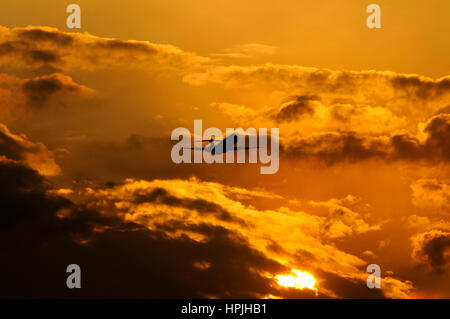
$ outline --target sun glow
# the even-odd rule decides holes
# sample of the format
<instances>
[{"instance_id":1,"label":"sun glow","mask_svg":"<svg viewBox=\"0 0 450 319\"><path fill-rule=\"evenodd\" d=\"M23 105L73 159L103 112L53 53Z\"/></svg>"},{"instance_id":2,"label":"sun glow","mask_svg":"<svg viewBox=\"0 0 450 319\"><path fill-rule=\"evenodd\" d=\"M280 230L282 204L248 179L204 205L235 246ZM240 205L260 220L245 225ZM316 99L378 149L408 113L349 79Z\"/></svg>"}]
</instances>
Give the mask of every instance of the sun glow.
<instances>
[{"instance_id":1,"label":"sun glow","mask_svg":"<svg viewBox=\"0 0 450 319\"><path fill-rule=\"evenodd\" d=\"M277 275L276 278L279 285L285 287L290 287L300 289L305 289L305 288L317 291L316 284L316 280L313 275L307 272L298 270L292 270L293 274L285 275Z\"/></svg>"}]
</instances>

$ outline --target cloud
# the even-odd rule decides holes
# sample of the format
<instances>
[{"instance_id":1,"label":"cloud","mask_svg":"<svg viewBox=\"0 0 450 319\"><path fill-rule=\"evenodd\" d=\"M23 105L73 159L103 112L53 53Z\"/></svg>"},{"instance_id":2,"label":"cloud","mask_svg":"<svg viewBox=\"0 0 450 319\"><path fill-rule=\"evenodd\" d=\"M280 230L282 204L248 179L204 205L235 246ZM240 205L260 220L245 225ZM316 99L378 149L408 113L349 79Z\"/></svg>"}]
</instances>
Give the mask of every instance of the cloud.
<instances>
[{"instance_id":1,"label":"cloud","mask_svg":"<svg viewBox=\"0 0 450 319\"><path fill-rule=\"evenodd\" d=\"M368 111L373 111L380 115L383 109L387 110L382 118L391 113L393 121L390 130L396 127L397 118L405 117L412 121L421 121L448 106L448 99L450 91L450 77L435 79L413 74L401 74L389 71L346 71L304 67L295 65L280 65L268 64L252 66L225 65L219 61L181 50L175 46L151 43L147 41L126 40L96 37L87 33L70 33L47 27L31 27L15 28L0 27L0 63L11 68L35 70L45 74L56 73L65 73L75 70L99 70L115 68L140 71L153 74L162 71L175 71L187 83L193 85L218 84L225 88L235 88L257 91L263 101L265 96L279 95L278 103L291 99L280 114L280 120L286 120L285 115L291 120L290 115L296 116L301 103L295 103L295 97L315 96L325 106L340 104L346 105L335 113L337 118L359 111L359 107L366 107ZM234 51L225 54L273 53L276 48L268 45L251 43L238 46ZM372 117L368 113L364 120L368 120ZM357 118L351 124L358 124ZM416 123L407 123L415 126Z\"/></svg>"},{"instance_id":2,"label":"cloud","mask_svg":"<svg viewBox=\"0 0 450 319\"><path fill-rule=\"evenodd\" d=\"M400 89L406 92L411 94L421 100L434 99L450 92L450 77L444 77L437 81L430 81L427 78L413 75L399 75L391 78L393 89Z\"/></svg>"},{"instance_id":3,"label":"cloud","mask_svg":"<svg viewBox=\"0 0 450 319\"><path fill-rule=\"evenodd\" d=\"M238 45L232 48L225 49L220 53L216 53L212 56L240 59L245 59L261 55L272 55L276 53L278 49L277 47L273 46L255 43L249 43L245 44Z\"/></svg>"},{"instance_id":4,"label":"cloud","mask_svg":"<svg viewBox=\"0 0 450 319\"><path fill-rule=\"evenodd\" d=\"M400 74L389 71L345 71L305 67L294 65L282 65L266 64L258 66L222 66L208 69L207 73L194 73L184 78L187 82L197 85L204 85L210 83L219 83L231 87L238 86L244 84L250 84L281 89L291 88L289 89L302 88L308 90L312 93L325 93L350 96L357 100L371 98L377 101L382 100L386 101L393 95L399 98L404 98L409 94L411 98L420 100L435 99L449 94L450 88L450 77L445 77L435 80L422 76L410 74ZM383 89L385 90L383 98Z\"/></svg>"},{"instance_id":5,"label":"cloud","mask_svg":"<svg viewBox=\"0 0 450 319\"><path fill-rule=\"evenodd\" d=\"M304 114L310 114L308 115L314 114L314 107L309 103L318 99L317 97L311 96L298 96L294 98L294 99L283 104L278 112L275 117L277 121L291 121L295 119Z\"/></svg>"},{"instance_id":6,"label":"cloud","mask_svg":"<svg viewBox=\"0 0 450 319\"><path fill-rule=\"evenodd\" d=\"M45 150L42 145L27 141L24 137L14 135L2 126L3 141L2 151L8 158L0 161L0 183L2 190L0 227L4 230L1 234L0 248L9 264L0 264L0 271L7 279L0 289L0 295L4 297L103 297L139 298L164 297L190 298L199 297L226 297L259 298L270 295L292 298L302 298L355 296L380 297L380 292L372 293L363 289L366 261L323 242L322 226L326 218L282 207L274 210L263 210L244 203L249 198L258 198L283 200L281 196L259 189L254 190L192 179L156 180L149 181L128 179L119 184L94 185L81 190L53 189L45 179L32 167L34 163L23 159L25 153ZM276 284L275 276L293 269L307 269L319 278L318 291L284 288ZM66 266L72 263L78 263L83 269L83 289L74 293L65 288L58 273L63 273ZM388 284L382 292L385 297L405 297L412 287L410 283L390 278L399 291L393 291ZM339 206L353 202L352 198L329 202Z\"/></svg>"},{"instance_id":7,"label":"cloud","mask_svg":"<svg viewBox=\"0 0 450 319\"><path fill-rule=\"evenodd\" d=\"M94 91L82 85L80 85L74 82L71 77L58 73L54 73L50 75L46 75L30 79L22 80L21 88L31 106L40 107L47 101L49 97L57 93L66 94L91 95Z\"/></svg>"},{"instance_id":8,"label":"cloud","mask_svg":"<svg viewBox=\"0 0 450 319\"><path fill-rule=\"evenodd\" d=\"M445 113L450 114L450 105L448 105L440 109L436 112L436 114Z\"/></svg>"},{"instance_id":9,"label":"cloud","mask_svg":"<svg viewBox=\"0 0 450 319\"><path fill-rule=\"evenodd\" d=\"M324 215L285 207L292 201L262 189L251 189L179 177L197 173L205 168L172 169L170 158L170 142L166 139L132 134L125 144L95 140L84 118L88 118L98 128L98 119L107 119L103 113L97 117L84 116L76 119L83 127L67 127L72 133L62 132L62 140L72 146L70 159L65 159L65 183L71 182L68 177L88 175L94 178L83 186L82 181L73 186L59 185L54 190L42 176L58 169L51 152L44 146L12 133L6 127L1 130L1 183L10 187L2 204L3 219L0 248L10 263L0 265L0 271L7 277L1 296L49 297L237 297L256 298L272 295L284 297L317 297L314 291L279 287L273 276L289 273L294 269L309 271L317 278L318 297L408 297L413 287L411 282L396 278L382 265L385 275L382 290L369 290L365 284L368 253L351 245L351 241L377 236L380 225L348 200L332 198L341 195L313 187L329 181L318 176L315 183L295 190L290 184L296 173L287 172L285 181L274 180L273 186L304 196L314 193L313 211L325 210ZM116 69L121 72L138 71L146 75L168 70L177 72L190 85L210 85L216 88L194 88L195 92L217 92L230 102L213 104L245 127L280 127L283 155L295 160L322 161L329 164L370 160L401 161L426 166L448 162L448 77L437 79L391 72L361 71L345 71L275 65L251 66L227 66L220 62L181 50L173 46L140 41L100 38L88 34L68 33L47 27L0 28L0 62L4 68L28 75L29 79L0 75L0 113L16 117L20 109L37 112L58 97L87 95L89 89L74 81L82 70L92 84L99 79L89 72ZM75 261L83 267L83 291L67 291L56 273L63 273L66 265ZM230 166L204 175L212 180L219 178L232 185L247 178L246 185L254 184L246 167L235 171ZM153 113L144 113L171 123L173 117L183 117L182 113L157 110ZM252 45L230 54L245 56L261 54L268 48ZM149 126L125 123L120 127L128 137L130 126L139 133L146 132ZM102 137L123 134L115 125L105 125ZM416 200L426 200L426 185L419 185ZM115 177L135 176L120 183L99 179ZM430 219L431 227L420 232L438 230L437 222ZM117 106L117 114L122 114L121 101L110 97ZM210 103L209 93L194 104ZM437 190L433 198L437 204L444 194ZM153 179L156 175L178 179ZM166 97L165 82L160 94ZM134 87L138 80L125 83ZM62 74L72 72L73 78ZM17 176L17 184L10 182Z\"/></svg>"},{"instance_id":10,"label":"cloud","mask_svg":"<svg viewBox=\"0 0 450 319\"><path fill-rule=\"evenodd\" d=\"M370 225L362 218L360 214L344 206L345 200L346 199L355 197L351 196L344 199L331 199L325 202L310 201L309 204L315 207L323 207L327 209L329 214L322 222L322 229L324 236L331 238L338 238L354 234L360 234L381 229L380 225Z\"/></svg>"},{"instance_id":11,"label":"cloud","mask_svg":"<svg viewBox=\"0 0 450 319\"><path fill-rule=\"evenodd\" d=\"M156 188L149 192L137 195L134 201L134 203L138 204L151 203L161 204L172 207L180 207L184 208L188 210L192 210L196 211L201 214L213 214L219 219L226 221L236 221L245 224L245 222L240 220L236 217L232 217L230 213L224 208L214 202L199 198L195 199L184 198L180 198L169 194L168 191L163 188Z\"/></svg>"},{"instance_id":12,"label":"cloud","mask_svg":"<svg viewBox=\"0 0 450 319\"><path fill-rule=\"evenodd\" d=\"M161 230L152 231L138 224L128 222L113 214L104 214L71 201L53 193L43 178L35 171L19 163L1 161L0 166L0 176L2 188L0 226L2 230L0 248L7 263L1 263L0 270L5 277L0 292L1 297L43 298L47 297L102 297L141 298L172 297L185 298L217 296L230 297L262 297L271 290L272 280L260 274L267 272L280 272L286 269L277 262L269 259L259 252L248 247L244 238L222 227L208 224L201 224L194 227L185 222L179 227L201 232L208 239L204 242L197 242L186 237L168 238L163 228L170 228L172 224L161 225ZM62 285L65 269L70 263L77 263L82 267L84 288L77 292L70 291ZM210 267L201 269L196 266L200 261L209 263Z\"/></svg>"},{"instance_id":13,"label":"cloud","mask_svg":"<svg viewBox=\"0 0 450 319\"><path fill-rule=\"evenodd\" d=\"M147 41L124 40L98 37L85 33L70 33L47 27L14 28L0 27L0 62L11 68L40 70L46 74L58 72L63 73L75 70L98 70L115 68L139 70L151 73L172 70L184 78L185 82L193 85L220 84L226 88L233 87L242 89L259 87L261 95L282 92L283 97L317 96L326 105L335 104L339 101L353 101L347 104L386 108L396 116L408 114L419 119L424 116L430 116L448 105L448 96L450 92L450 78L433 79L413 74L401 74L389 71L345 71L303 67L294 65L279 65L267 64L256 66L225 65L221 62L179 49L175 46L151 43ZM276 48L268 45L251 43L238 46L231 54L272 54ZM418 103L422 104L421 108L414 107Z\"/></svg>"},{"instance_id":14,"label":"cloud","mask_svg":"<svg viewBox=\"0 0 450 319\"><path fill-rule=\"evenodd\" d=\"M419 264L424 264L430 267L434 271L438 273L443 273L450 261L450 233L438 230L430 231L414 235L411 239L413 248L412 253L413 262L414 261Z\"/></svg>"},{"instance_id":15,"label":"cloud","mask_svg":"<svg viewBox=\"0 0 450 319\"><path fill-rule=\"evenodd\" d=\"M417 137L413 137L406 134L401 134L390 136L373 137L361 135L351 132L339 132L321 133L313 134L305 138L294 138L282 145L285 153L295 158L317 158L330 165L335 163L344 162L354 162L371 159L417 161L425 161L433 163L445 163L449 161L450 157L450 138L450 116L446 114L441 114L431 118L424 126L423 130L425 137L424 141L420 141Z\"/></svg>"},{"instance_id":16,"label":"cloud","mask_svg":"<svg viewBox=\"0 0 450 319\"><path fill-rule=\"evenodd\" d=\"M450 222L446 221L446 220L433 217L422 216L414 215L412 215L407 218L408 226L411 229L422 231L440 230L443 231L450 231Z\"/></svg>"},{"instance_id":17,"label":"cloud","mask_svg":"<svg viewBox=\"0 0 450 319\"><path fill-rule=\"evenodd\" d=\"M145 41L122 40L97 37L86 33L69 33L60 31L56 28L32 26L23 28L14 28L0 27L0 63L7 64L12 67L21 68L34 68L38 70L61 70L68 71L74 69L82 69L89 70L119 67L137 68L148 67L153 72L157 66L167 69L185 69L194 68L202 63L208 63L210 59L198 56L192 53L185 52L172 45L155 44Z\"/></svg>"},{"instance_id":18,"label":"cloud","mask_svg":"<svg viewBox=\"0 0 450 319\"><path fill-rule=\"evenodd\" d=\"M32 142L27 139L26 136L21 135L17 135L9 131L9 130L5 125L0 123L0 161L13 161L25 163L43 175L58 175L61 171L59 167L55 162L53 153L47 149L45 145L41 143Z\"/></svg>"},{"instance_id":19,"label":"cloud","mask_svg":"<svg viewBox=\"0 0 450 319\"><path fill-rule=\"evenodd\" d=\"M267 54L273 54L277 51L278 47L263 44L255 43L250 43L246 44L238 45L237 48L240 51L246 53Z\"/></svg>"},{"instance_id":20,"label":"cloud","mask_svg":"<svg viewBox=\"0 0 450 319\"><path fill-rule=\"evenodd\" d=\"M413 192L412 197L412 203L418 207L433 208L437 209L442 208L446 208L450 207L450 186L435 179L424 178L414 181L410 186Z\"/></svg>"},{"instance_id":21,"label":"cloud","mask_svg":"<svg viewBox=\"0 0 450 319\"><path fill-rule=\"evenodd\" d=\"M306 269L314 274L322 273L341 277L343 281L349 281L349 285L355 288L364 284L366 277L364 270L366 263L358 257L354 256L325 243L326 239L341 237L379 229L379 226L370 226L356 213L342 206L349 198L342 200L331 200L322 204L331 210L329 217L320 217L282 207L276 210L259 210L250 205L246 205L233 195L243 191L218 183L201 181L195 178L187 180L141 180L127 179L124 184L114 186L110 188L88 188L83 191L86 202L92 209L121 215L125 220L142 225L153 231L165 231L166 236L176 239L184 236L200 243L207 242L208 236L202 231L203 225L208 224L224 228L246 241L248 246L272 260L283 260L282 265L287 269ZM319 294L326 296L342 296L338 287L334 287L332 282L326 280L326 274L318 287ZM396 297L405 297L412 286L392 278L393 283L403 288L396 294L386 287L385 296ZM246 191L247 196L263 195L258 192L254 193ZM275 295L282 293L276 289L269 294ZM337 229L328 227L333 223L338 225ZM235 220L245 220L245 226ZM334 292L330 293L331 286Z\"/></svg>"},{"instance_id":22,"label":"cloud","mask_svg":"<svg viewBox=\"0 0 450 319\"><path fill-rule=\"evenodd\" d=\"M16 161L8 160L0 160L1 191L2 195L0 199L1 214L0 215L0 229L4 231L11 228L18 223L23 222L30 222L39 224L39 222L47 219L52 212L68 206L69 201L63 198L50 197L45 194L49 188L44 179L37 171ZM6 241L7 233L2 233L2 239Z\"/></svg>"},{"instance_id":23,"label":"cloud","mask_svg":"<svg viewBox=\"0 0 450 319\"><path fill-rule=\"evenodd\" d=\"M240 127L279 127L282 137L293 135L305 137L313 133L342 132L349 132L373 136L390 134L403 131L408 127L408 122L405 117L395 115L387 108L344 103L346 101L322 101L319 96L301 95L289 97L279 105L269 105L259 108L229 103L213 103L209 105L220 110L229 117Z\"/></svg>"},{"instance_id":24,"label":"cloud","mask_svg":"<svg viewBox=\"0 0 450 319\"><path fill-rule=\"evenodd\" d=\"M28 112L37 110L45 106L49 99L53 97L59 97L62 99L85 98L92 97L95 93L95 91L83 85L77 83L69 76L58 73L53 73L49 75L38 76L34 78L26 79L3 73L0 73L0 97L2 97L0 104L3 108L0 112L0 119L3 121L10 121L15 120Z\"/></svg>"},{"instance_id":25,"label":"cloud","mask_svg":"<svg viewBox=\"0 0 450 319\"><path fill-rule=\"evenodd\" d=\"M388 144L381 139L363 137L351 132L343 133L332 132L330 133L323 133L313 134L305 138L294 140L286 145L283 152L295 158L317 158L330 165L336 163L348 161L352 162L357 161L365 160L378 157L383 158L387 156Z\"/></svg>"},{"instance_id":26,"label":"cloud","mask_svg":"<svg viewBox=\"0 0 450 319\"><path fill-rule=\"evenodd\" d=\"M440 156L446 160L450 160L450 114L441 114L434 117L425 125L424 133L428 134L427 139L424 146L425 149L435 156Z\"/></svg>"},{"instance_id":27,"label":"cloud","mask_svg":"<svg viewBox=\"0 0 450 319\"><path fill-rule=\"evenodd\" d=\"M185 75L184 81L194 86L219 85L231 91L236 89L260 96L260 101L276 100L278 95L278 101L293 96L318 96L324 105L341 104L351 104L355 109L359 106L368 106L372 108L383 108L390 112L396 117L409 119L404 128L413 129L417 123L428 117L435 115L437 111L447 106L450 93L450 76L435 79L413 74L402 74L389 71L376 71L372 70L352 71L334 70L319 68L304 67L296 65L283 65L265 64L256 66L222 65L211 65ZM260 108L261 104L254 107Z\"/></svg>"}]
</instances>

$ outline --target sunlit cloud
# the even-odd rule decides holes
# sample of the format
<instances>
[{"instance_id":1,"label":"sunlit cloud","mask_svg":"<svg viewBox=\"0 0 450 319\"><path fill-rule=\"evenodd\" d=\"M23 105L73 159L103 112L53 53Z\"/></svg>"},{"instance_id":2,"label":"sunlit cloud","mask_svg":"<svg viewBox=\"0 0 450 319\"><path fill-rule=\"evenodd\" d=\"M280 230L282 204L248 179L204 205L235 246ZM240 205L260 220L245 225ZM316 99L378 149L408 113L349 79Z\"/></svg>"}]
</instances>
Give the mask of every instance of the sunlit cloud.
<instances>
[{"instance_id":1,"label":"sunlit cloud","mask_svg":"<svg viewBox=\"0 0 450 319\"><path fill-rule=\"evenodd\" d=\"M284 275L278 275L275 277L277 281L278 285L289 288L304 289L308 289L312 290L317 291L316 284L316 280L313 275L307 272L299 270L292 270L292 274Z\"/></svg>"}]
</instances>

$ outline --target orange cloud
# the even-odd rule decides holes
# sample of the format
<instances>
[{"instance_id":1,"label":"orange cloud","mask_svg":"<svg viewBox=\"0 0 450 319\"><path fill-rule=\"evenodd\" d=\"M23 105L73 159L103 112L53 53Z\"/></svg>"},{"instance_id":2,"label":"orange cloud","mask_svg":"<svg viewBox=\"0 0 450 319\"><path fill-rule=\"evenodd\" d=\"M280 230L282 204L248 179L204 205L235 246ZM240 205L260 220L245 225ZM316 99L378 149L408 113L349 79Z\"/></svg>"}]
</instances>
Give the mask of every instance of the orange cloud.
<instances>
[{"instance_id":1,"label":"orange cloud","mask_svg":"<svg viewBox=\"0 0 450 319\"><path fill-rule=\"evenodd\" d=\"M370 225L362 218L360 214L344 206L345 200L335 199L330 199L329 201L323 202L310 201L309 203L314 207L323 207L328 210L329 214L322 222L323 235L330 238L337 238L354 234L359 234L381 229L381 225ZM350 194L350 199L354 198Z\"/></svg>"},{"instance_id":2,"label":"orange cloud","mask_svg":"<svg viewBox=\"0 0 450 319\"><path fill-rule=\"evenodd\" d=\"M217 183L205 182L193 178L189 180L154 180L150 181L127 179L124 184L107 188L87 188L83 193L91 207L109 214L114 211L123 216L125 220L143 225L149 229L163 231L171 238L187 237L201 243L208 241L208 235L202 231L203 225L210 224L219 226L232 232L245 239L251 248L260 252L266 257L279 262L289 269L308 269L313 273L324 273L339 277L361 285L365 284L366 275L364 269L367 263L359 257L350 254L324 242L325 238L333 238L345 236L355 233L364 233L371 230L378 230L380 226L370 226L356 213L342 206L344 200L331 200L327 202L313 204L327 207L330 211L329 217L321 217L284 207L274 210L261 210L244 204L232 195L238 193L244 193L248 196L262 196L262 192L244 191L240 188L234 188ZM389 277L383 291L386 297L404 298L412 287L410 283ZM318 292L330 296L326 282L319 279Z\"/></svg>"},{"instance_id":3,"label":"orange cloud","mask_svg":"<svg viewBox=\"0 0 450 319\"><path fill-rule=\"evenodd\" d=\"M32 68L44 70L61 70L84 69L91 70L115 67L140 68L148 68L149 72L153 72L155 68L173 69L194 68L202 63L208 63L210 59L185 52L172 45L155 44L145 41L110 39L98 37L85 33L74 33L62 32L55 28L45 27L36 27L14 28L0 27L0 63L6 63L18 68Z\"/></svg>"},{"instance_id":4,"label":"orange cloud","mask_svg":"<svg viewBox=\"0 0 450 319\"><path fill-rule=\"evenodd\" d=\"M41 143L31 142L25 137L27 136L12 134L6 126L0 123L0 156L2 156L3 160L22 162L36 170L43 175L55 175L60 174L61 171L59 166L55 162L53 153L47 149L45 145Z\"/></svg>"},{"instance_id":5,"label":"orange cloud","mask_svg":"<svg viewBox=\"0 0 450 319\"><path fill-rule=\"evenodd\" d=\"M411 184L410 186L413 192L413 197L412 201L414 205L421 207L440 208L446 208L450 207L450 186L444 183L439 182L437 179L419 179Z\"/></svg>"},{"instance_id":6,"label":"orange cloud","mask_svg":"<svg viewBox=\"0 0 450 319\"><path fill-rule=\"evenodd\" d=\"M0 96L5 97L0 102L3 106L0 112L0 118L4 121L10 121L16 119L25 113L31 111L41 108L45 105L50 98L55 97L59 97L63 99L67 99L75 97L89 97L94 95L95 91L83 85L77 83L69 76L59 73L55 73L48 75L44 75L29 79L24 79L3 73L0 73L0 85L4 86L0 90Z\"/></svg>"},{"instance_id":7,"label":"orange cloud","mask_svg":"<svg viewBox=\"0 0 450 319\"><path fill-rule=\"evenodd\" d=\"M447 163L450 159L450 115L446 114L441 114L431 118L424 126L423 130L425 137L424 141L420 141L418 137L413 137L406 134L401 134L390 136L386 136L374 137L361 135L351 132L341 132L321 133L313 134L305 138L294 138L289 141L284 143L284 153L296 158L306 158L315 157L329 164L346 161L352 162L371 159L418 161L424 161L430 163Z\"/></svg>"}]
</instances>

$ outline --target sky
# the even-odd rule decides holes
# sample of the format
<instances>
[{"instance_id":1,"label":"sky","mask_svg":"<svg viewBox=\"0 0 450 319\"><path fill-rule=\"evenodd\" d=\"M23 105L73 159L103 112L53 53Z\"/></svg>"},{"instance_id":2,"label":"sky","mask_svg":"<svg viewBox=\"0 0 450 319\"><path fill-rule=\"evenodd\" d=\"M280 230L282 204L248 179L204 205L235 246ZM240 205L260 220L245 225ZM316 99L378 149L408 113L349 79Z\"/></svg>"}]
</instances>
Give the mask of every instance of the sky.
<instances>
[{"instance_id":1,"label":"sky","mask_svg":"<svg viewBox=\"0 0 450 319\"><path fill-rule=\"evenodd\" d=\"M449 2L442 0L419 1L376 1L381 9L381 29L368 29L366 8L371 2L351 0L339 1L193 1L76 1L81 9L81 29L68 29L66 7L72 2L19 0L0 6L0 167L1 193L0 246L2 251L0 296L32 298L355 298L450 298L450 79ZM171 132L181 126L193 132L194 120L203 120L203 128L279 128L279 171L270 175L260 175L260 164L173 164ZM67 264L77 263L82 269L82 289L68 289L65 284ZM366 267L372 263L381 267L381 288L368 289Z\"/></svg>"}]
</instances>

